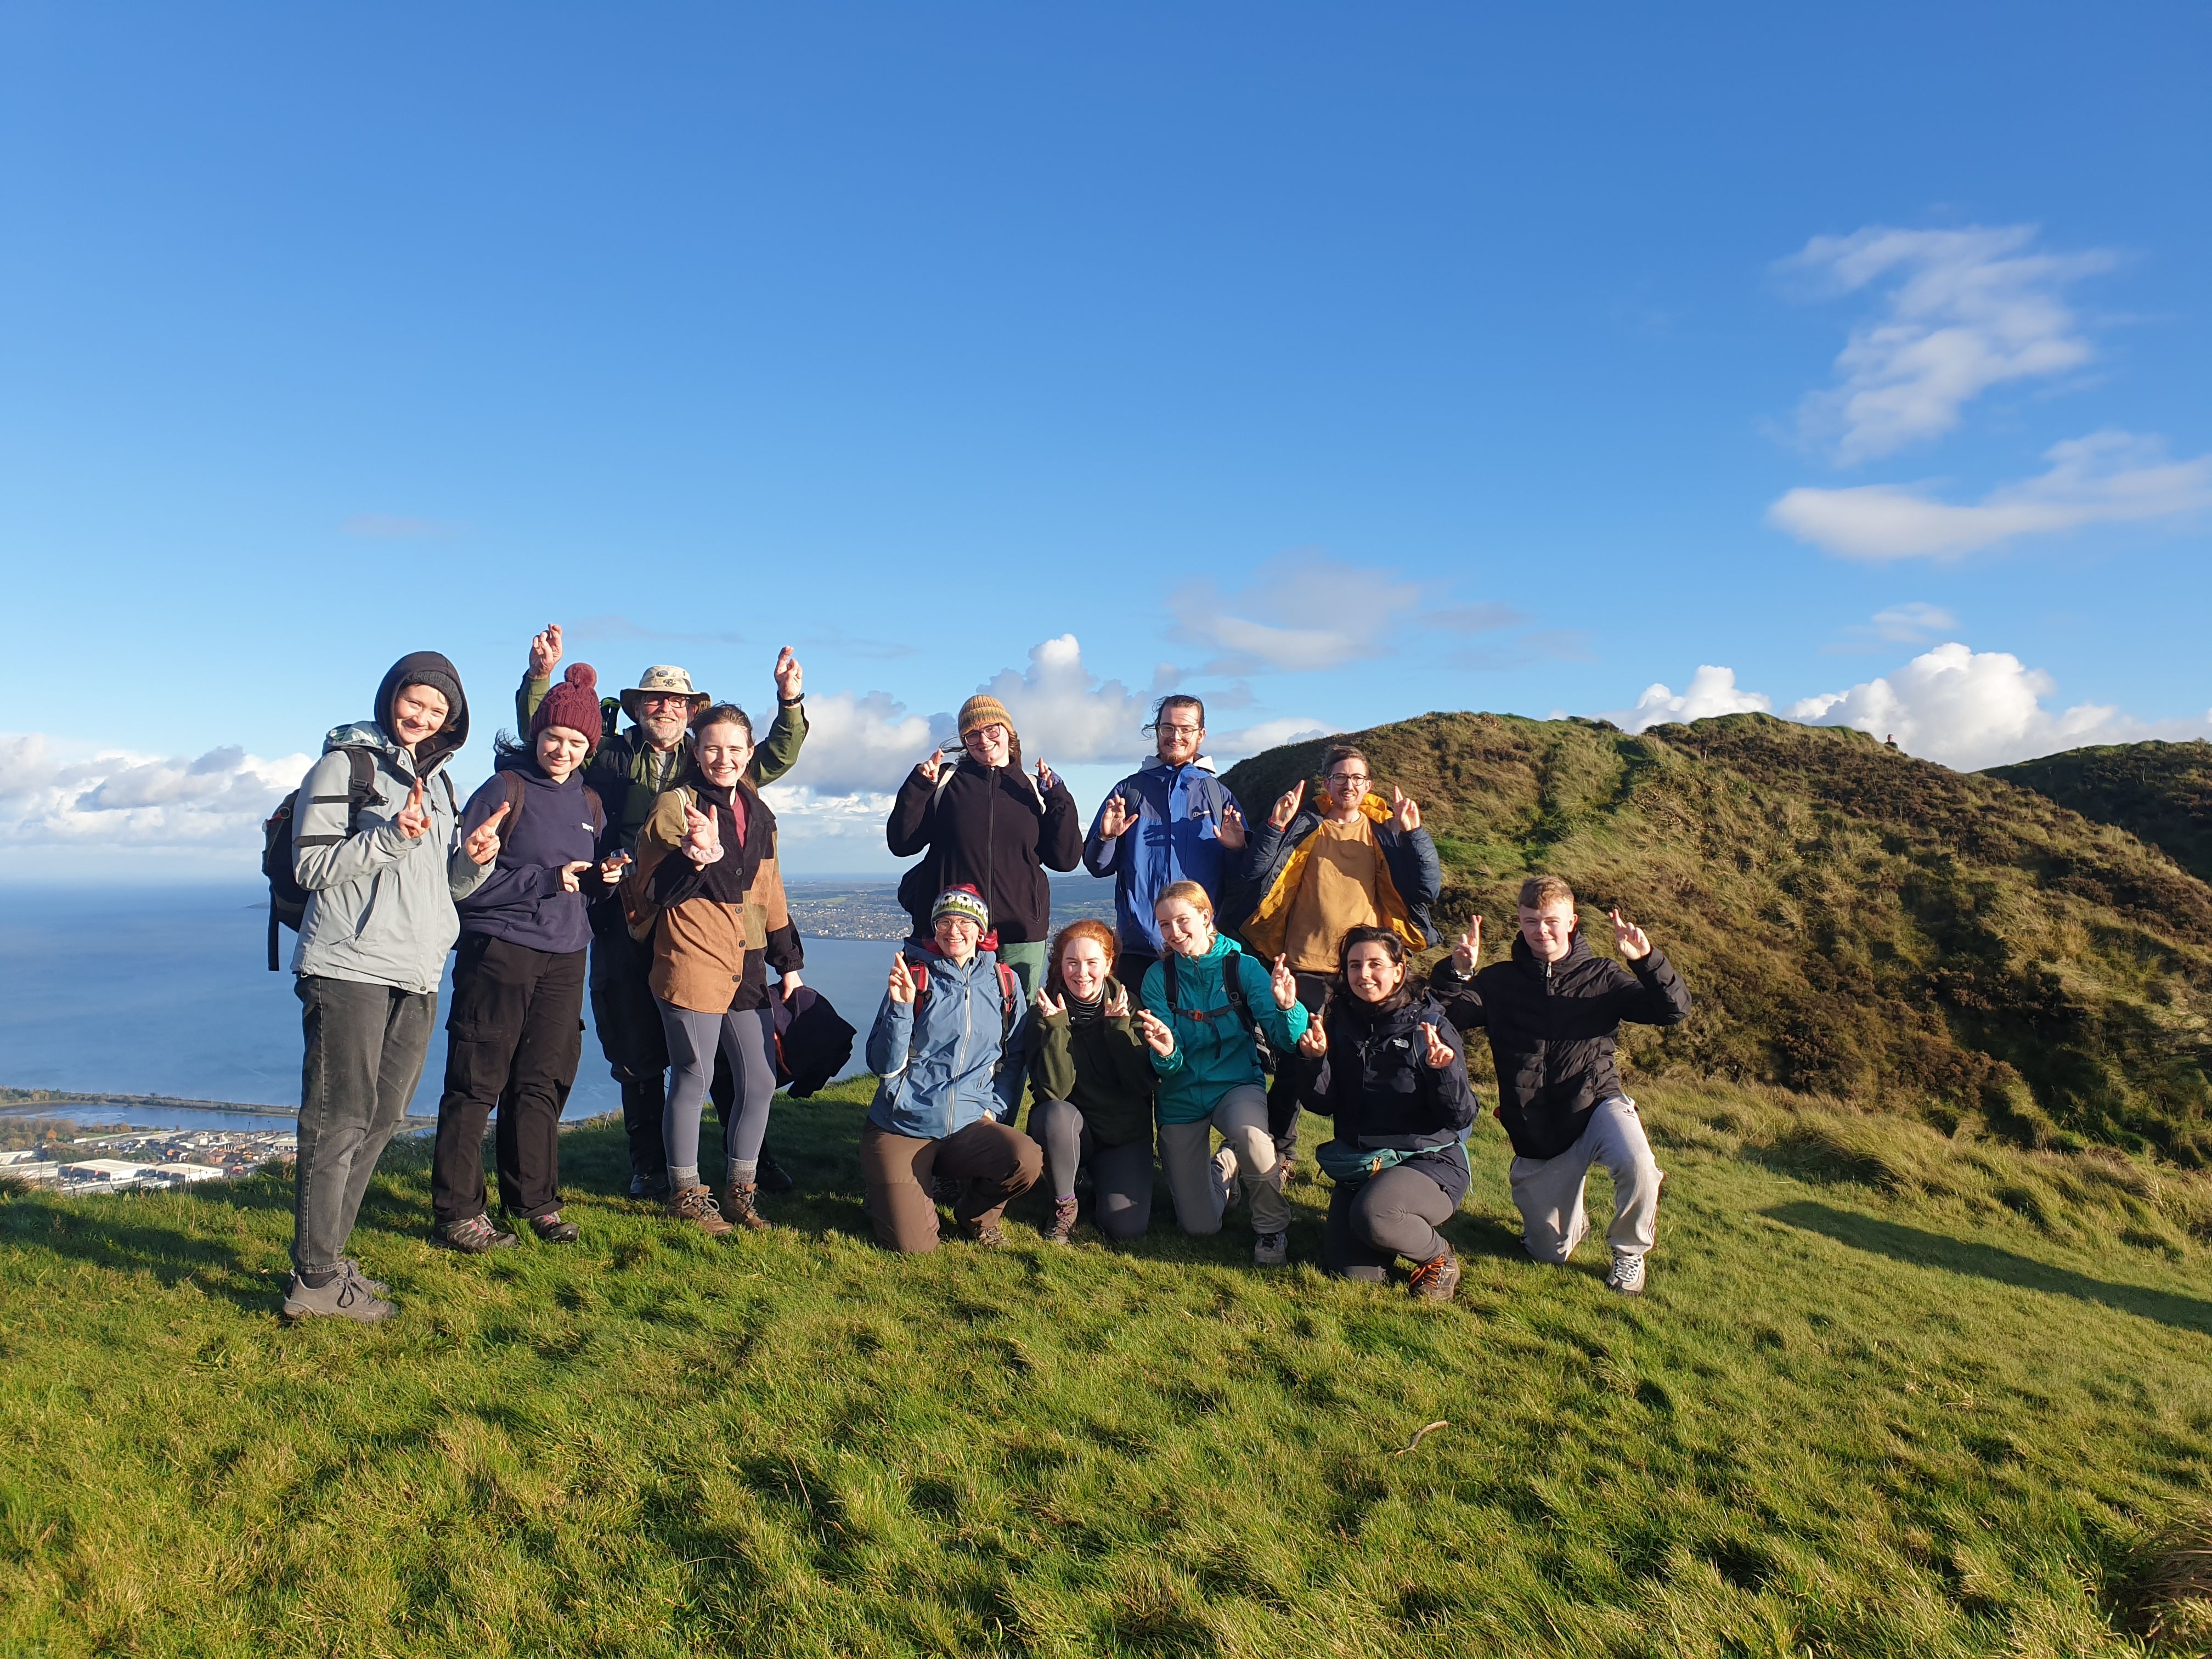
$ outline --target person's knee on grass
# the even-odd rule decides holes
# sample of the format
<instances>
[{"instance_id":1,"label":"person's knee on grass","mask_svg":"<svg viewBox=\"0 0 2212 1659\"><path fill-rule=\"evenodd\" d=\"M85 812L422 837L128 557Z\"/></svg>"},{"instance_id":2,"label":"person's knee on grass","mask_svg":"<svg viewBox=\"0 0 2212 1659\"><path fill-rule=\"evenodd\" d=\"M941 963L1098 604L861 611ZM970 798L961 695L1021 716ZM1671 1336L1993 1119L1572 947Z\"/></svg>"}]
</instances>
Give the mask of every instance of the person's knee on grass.
<instances>
[{"instance_id":1,"label":"person's knee on grass","mask_svg":"<svg viewBox=\"0 0 2212 1659\"><path fill-rule=\"evenodd\" d=\"M1145 1040L1135 1024L1130 994L1112 973L1120 948L1113 930L1096 920L1070 922L1053 940L1045 983L1036 994L1028 1026L1027 1068L1034 1095L1029 1128L1043 1151L1054 1208L1045 1238L1050 1243L1068 1243L1078 1219L1076 1178L1086 1162L1092 1170L1094 1219L1113 1210L1119 1239L1136 1236L1148 1223L1152 1189L1152 1153L1155 1080Z\"/></svg>"}]
</instances>

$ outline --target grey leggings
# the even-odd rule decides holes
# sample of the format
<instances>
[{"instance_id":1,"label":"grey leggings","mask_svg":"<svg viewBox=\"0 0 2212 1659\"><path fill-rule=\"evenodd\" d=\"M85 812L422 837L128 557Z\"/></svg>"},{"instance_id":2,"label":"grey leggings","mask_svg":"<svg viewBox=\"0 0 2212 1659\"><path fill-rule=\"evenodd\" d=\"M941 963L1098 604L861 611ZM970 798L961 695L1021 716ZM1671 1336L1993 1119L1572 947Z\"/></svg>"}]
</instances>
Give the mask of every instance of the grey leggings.
<instances>
[{"instance_id":1,"label":"grey leggings","mask_svg":"<svg viewBox=\"0 0 2212 1659\"><path fill-rule=\"evenodd\" d=\"M1325 1232L1325 1263L1330 1271L1352 1278L1379 1279L1401 1256L1418 1262L1433 1259L1449 1248L1435 1229L1451 1216L1456 1206L1437 1182L1421 1170L1401 1164L1362 1181L1336 1185L1332 1192Z\"/></svg>"},{"instance_id":2,"label":"grey leggings","mask_svg":"<svg viewBox=\"0 0 2212 1659\"><path fill-rule=\"evenodd\" d=\"M1094 1224L1110 1238L1121 1242L1141 1236L1148 1228L1154 1186L1153 1149L1150 1136L1118 1146L1099 1147L1077 1107L1068 1102L1045 1100L1032 1104L1028 1132L1044 1149L1047 1182L1054 1197L1073 1194L1079 1169L1087 1161L1094 1180Z\"/></svg>"},{"instance_id":3,"label":"grey leggings","mask_svg":"<svg viewBox=\"0 0 2212 1659\"><path fill-rule=\"evenodd\" d=\"M698 1163L702 1113L711 1084L717 1042L726 1054L741 1095L726 1152L728 1161L757 1162L765 1134L776 1084L774 1060L772 1011L767 1006L720 1015L683 1009L659 1001L672 1071L663 1115L663 1134L670 1170L696 1170Z\"/></svg>"}]
</instances>

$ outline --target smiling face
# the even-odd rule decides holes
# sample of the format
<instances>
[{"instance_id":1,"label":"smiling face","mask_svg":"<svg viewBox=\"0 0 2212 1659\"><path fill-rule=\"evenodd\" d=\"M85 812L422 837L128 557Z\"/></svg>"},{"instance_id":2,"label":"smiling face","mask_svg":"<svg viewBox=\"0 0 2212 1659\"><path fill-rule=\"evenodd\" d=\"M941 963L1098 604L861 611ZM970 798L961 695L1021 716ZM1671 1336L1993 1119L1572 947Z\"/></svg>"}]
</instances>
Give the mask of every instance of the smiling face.
<instances>
[{"instance_id":1,"label":"smiling face","mask_svg":"<svg viewBox=\"0 0 2212 1659\"><path fill-rule=\"evenodd\" d=\"M933 935L939 951L954 963L964 963L975 955L981 934L981 929L973 918L948 913L936 918L933 926Z\"/></svg>"},{"instance_id":2,"label":"smiling face","mask_svg":"<svg viewBox=\"0 0 2212 1659\"><path fill-rule=\"evenodd\" d=\"M1354 995L1365 1003L1382 1002L1396 991L1405 978L1406 969L1402 963L1393 960L1387 946L1377 941L1367 941L1353 946L1346 957L1345 969L1346 981Z\"/></svg>"},{"instance_id":3,"label":"smiling face","mask_svg":"<svg viewBox=\"0 0 2212 1659\"><path fill-rule=\"evenodd\" d=\"M424 684L403 686L394 697L392 713L395 737L411 755L421 743L442 731L450 711L445 695Z\"/></svg>"},{"instance_id":4,"label":"smiling face","mask_svg":"<svg viewBox=\"0 0 2212 1659\"><path fill-rule=\"evenodd\" d=\"M1170 765L1183 765L1196 758L1202 746L1205 730L1197 705L1172 703L1161 708L1153 730L1158 759Z\"/></svg>"},{"instance_id":5,"label":"smiling face","mask_svg":"<svg viewBox=\"0 0 2212 1659\"><path fill-rule=\"evenodd\" d=\"M1106 954L1098 939L1087 934L1073 937L1064 947L1060 961L1060 980L1069 993L1083 1002L1093 1002L1103 997L1109 969Z\"/></svg>"},{"instance_id":6,"label":"smiling face","mask_svg":"<svg viewBox=\"0 0 2212 1659\"><path fill-rule=\"evenodd\" d=\"M1532 953L1540 961L1559 961L1568 954L1578 918L1572 905L1564 901L1553 901L1540 908L1521 907L1518 911L1520 932Z\"/></svg>"},{"instance_id":7,"label":"smiling face","mask_svg":"<svg viewBox=\"0 0 2212 1659\"><path fill-rule=\"evenodd\" d=\"M1212 918L1206 912L1185 899L1164 899L1156 908L1155 915L1164 942L1178 954L1188 957L1203 957L1213 944L1214 932Z\"/></svg>"},{"instance_id":8,"label":"smiling face","mask_svg":"<svg viewBox=\"0 0 2212 1659\"><path fill-rule=\"evenodd\" d=\"M584 733L565 726L549 725L539 734L534 744L534 756L541 769L553 782L561 783L584 763L591 744Z\"/></svg>"},{"instance_id":9,"label":"smiling face","mask_svg":"<svg viewBox=\"0 0 2212 1659\"><path fill-rule=\"evenodd\" d=\"M993 722L973 729L963 737L963 748L969 757L981 765L992 768L1004 767L1008 763L1011 754L1011 733L1003 723Z\"/></svg>"},{"instance_id":10,"label":"smiling face","mask_svg":"<svg viewBox=\"0 0 2212 1659\"><path fill-rule=\"evenodd\" d=\"M652 748L664 752L673 750L681 740L692 708L693 698L680 693L647 693L636 697L636 722Z\"/></svg>"},{"instance_id":11,"label":"smiling face","mask_svg":"<svg viewBox=\"0 0 2212 1659\"><path fill-rule=\"evenodd\" d=\"M728 789L737 782L750 757L753 746L744 728L732 722L720 722L702 728L697 734L696 757L702 774L716 787Z\"/></svg>"}]
</instances>

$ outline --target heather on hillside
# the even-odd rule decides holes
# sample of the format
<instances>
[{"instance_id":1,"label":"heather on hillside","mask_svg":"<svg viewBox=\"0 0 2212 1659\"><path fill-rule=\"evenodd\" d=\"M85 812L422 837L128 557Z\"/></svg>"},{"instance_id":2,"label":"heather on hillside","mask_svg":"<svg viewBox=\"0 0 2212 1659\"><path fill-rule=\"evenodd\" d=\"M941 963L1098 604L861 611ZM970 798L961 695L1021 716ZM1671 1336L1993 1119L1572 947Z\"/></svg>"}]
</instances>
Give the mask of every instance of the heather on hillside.
<instances>
[{"instance_id":1,"label":"heather on hillside","mask_svg":"<svg viewBox=\"0 0 2212 1659\"><path fill-rule=\"evenodd\" d=\"M1484 714L1437 714L1353 735L1374 762L1379 787L1400 785L1419 799L1446 866L1438 925L1455 930L1480 912L1492 950L1509 943L1517 885L1531 872L1554 871L1575 883L1589 926L1615 903L1648 927L1693 984L1700 1012L1685 1026L1625 1033L1624 1054L1641 1071L1754 1081L1918 1116L1950 1132L1970 1121L2031 1146L2107 1143L2212 1164L2212 888L2133 837L2010 783L1913 759L1861 733L1743 714L1627 735L1600 721L1540 721ZM1227 781L1256 815L1297 777L1312 775L1325 744L1308 743L1269 751L1232 768Z\"/></svg>"},{"instance_id":2,"label":"heather on hillside","mask_svg":"<svg viewBox=\"0 0 2212 1659\"><path fill-rule=\"evenodd\" d=\"M1990 770L1987 775L2039 793L2091 820L2119 827L2160 849L2201 879L2212 882L2212 744L2201 739L2187 743L2154 742L2083 748Z\"/></svg>"}]
</instances>

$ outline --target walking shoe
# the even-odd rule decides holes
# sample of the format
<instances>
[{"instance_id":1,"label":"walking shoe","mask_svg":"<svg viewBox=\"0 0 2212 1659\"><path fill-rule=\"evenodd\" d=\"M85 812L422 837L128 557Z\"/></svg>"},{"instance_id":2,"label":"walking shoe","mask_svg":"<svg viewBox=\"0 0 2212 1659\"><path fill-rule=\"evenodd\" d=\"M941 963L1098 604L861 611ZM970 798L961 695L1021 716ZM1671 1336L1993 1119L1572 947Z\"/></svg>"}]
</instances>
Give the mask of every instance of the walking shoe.
<instances>
[{"instance_id":1,"label":"walking shoe","mask_svg":"<svg viewBox=\"0 0 2212 1659\"><path fill-rule=\"evenodd\" d=\"M947 1176L933 1176L931 1188L933 1202L948 1206L956 1206L963 1193L964 1181Z\"/></svg>"},{"instance_id":2,"label":"walking shoe","mask_svg":"<svg viewBox=\"0 0 2212 1659\"><path fill-rule=\"evenodd\" d=\"M341 1273L351 1279L371 1296L379 1298L387 1297L390 1287L387 1283L366 1278L357 1260L349 1257L342 1259L339 1267Z\"/></svg>"},{"instance_id":3,"label":"walking shoe","mask_svg":"<svg viewBox=\"0 0 2212 1659\"><path fill-rule=\"evenodd\" d=\"M720 1215L719 1206L710 1188L703 1184L672 1192L667 1200L666 1209L669 1218L692 1223L710 1237L719 1238L732 1231L732 1224Z\"/></svg>"},{"instance_id":4,"label":"walking shoe","mask_svg":"<svg viewBox=\"0 0 2212 1659\"><path fill-rule=\"evenodd\" d=\"M546 1214L529 1218L529 1224L538 1239L546 1243L574 1243L580 1240L580 1231L575 1224L566 1222L557 1210Z\"/></svg>"},{"instance_id":5,"label":"walking shoe","mask_svg":"<svg viewBox=\"0 0 2212 1659\"><path fill-rule=\"evenodd\" d=\"M1287 1231L1257 1234L1254 1252L1254 1265L1258 1267L1275 1267L1287 1265Z\"/></svg>"},{"instance_id":6,"label":"walking shoe","mask_svg":"<svg viewBox=\"0 0 2212 1659\"><path fill-rule=\"evenodd\" d=\"M664 1202L669 1195L665 1176L639 1173L632 1175L628 1194L633 1199L656 1203Z\"/></svg>"},{"instance_id":7,"label":"walking shoe","mask_svg":"<svg viewBox=\"0 0 2212 1659\"><path fill-rule=\"evenodd\" d=\"M393 1303L369 1294L361 1280L347 1273L342 1266L330 1283L319 1287L309 1287L295 1272L291 1279L280 1312L289 1321L311 1316L335 1316L371 1324L391 1317L398 1310Z\"/></svg>"},{"instance_id":8,"label":"walking shoe","mask_svg":"<svg viewBox=\"0 0 2212 1659\"><path fill-rule=\"evenodd\" d=\"M1439 1255L1419 1263L1412 1271L1409 1286L1410 1293L1418 1299L1442 1302L1452 1299L1462 1280L1462 1270L1454 1253L1448 1248Z\"/></svg>"},{"instance_id":9,"label":"walking shoe","mask_svg":"<svg viewBox=\"0 0 2212 1659\"><path fill-rule=\"evenodd\" d=\"M1646 1274L1643 1254L1614 1248L1612 1253L1612 1267L1604 1281L1607 1288L1623 1295L1639 1296L1644 1292Z\"/></svg>"},{"instance_id":10,"label":"walking shoe","mask_svg":"<svg viewBox=\"0 0 2212 1659\"><path fill-rule=\"evenodd\" d=\"M961 1223L959 1230L962 1237L968 1242L988 1249L1000 1248L1006 1242L996 1222L976 1220Z\"/></svg>"},{"instance_id":11,"label":"walking shoe","mask_svg":"<svg viewBox=\"0 0 2212 1659\"><path fill-rule=\"evenodd\" d=\"M1043 1243L1055 1244L1067 1244L1078 1222L1079 1206L1076 1198L1055 1199L1052 1224L1042 1236Z\"/></svg>"},{"instance_id":12,"label":"walking shoe","mask_svg":"<svg viewBox=\"0 0 2212 1659\"><path fill-rule=\"evenodd\" d=\"M757 1182L750 1183L729 1183L722 1206L722 1214L731 1224L754 1231L768 1231L773 1224L757 1212L756 1204L760 1184Z\"/></svg>"},{"instance_id":13,"label":"walking shoe","mask_svg":"<svg viewBox=\"0 0 2212 1659\"><path fill-rule=\"evenodd\" d=\"M791 1193L795 1188L794 1180L772 1156L763 1150L758 1160L757 1170L757 1184L762 1192L779 1195Z\"/></svg>"},{"instance_id":14,"label":"walking shoe","mask_svg":"<svg viewBox=\"0 0 2212 1659\"><path fill-rule=\"evenodd\" d=\"M433 1244L465 1254L480 1254L514 1246L519 1241L515 1234L496 1229L485 1215L480 1214L461 1220L442 1224L434 1228L429 1240Z\"/></svg>"},{"instance_id":15,"label":"walking shoe","mask_svg":"<svg viewBox=\"0 0 2212 1659\"><path fill-rule=\"evenodd\" d=\"M1224 1145L1213 1155L1212 1164L1215 1183L1223 1194L1224 1212L1237 1206L1241 1196L1237 1181L1238 1160L1233 1149Z\"/></svg>"}]
</instances>

